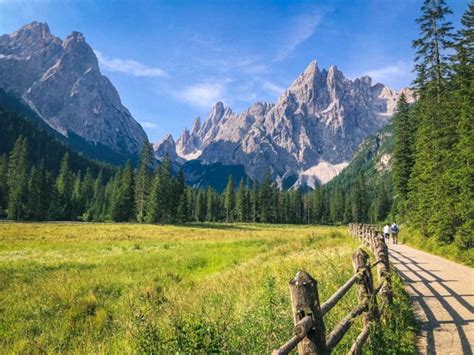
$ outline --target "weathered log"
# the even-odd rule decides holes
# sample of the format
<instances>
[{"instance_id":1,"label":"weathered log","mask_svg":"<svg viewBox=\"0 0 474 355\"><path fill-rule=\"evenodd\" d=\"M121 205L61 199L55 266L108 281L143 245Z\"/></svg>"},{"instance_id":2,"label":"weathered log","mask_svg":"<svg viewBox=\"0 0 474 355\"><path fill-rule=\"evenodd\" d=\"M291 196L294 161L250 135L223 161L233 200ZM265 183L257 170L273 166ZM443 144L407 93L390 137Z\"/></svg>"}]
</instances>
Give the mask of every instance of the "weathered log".
<instances>
[{"instance_id":1,"label":"weathered log","mask_svg":"<svg viewBox=\"0 0 474 355\"><path fill-rule=\"evenodd\" d=\"M313 326L305 338L299 342L298 347L299 354L313 354L324 355L328 354L326 346L325 335L325 328L321 311L318 291L317 286L317 281L304 271L299 271L294 278L290 282L290 289L292 308L295 327L306 315L312 317L313 322Z\"/></svg>"},{"instance_id":2,"label":"weathered log","mask_svg":"<svg viewBox=\"0 0 474 355\"><path fill-rule=\"evenodd\" d=\"M355 318L360 315L366 310L368 303L364 303L357 306L344 318L341 321L327 337L326 340L326 346L329 351L337 345L344 335L350 328L354 322Z\"/></svg>"},{"instance_id":3,"label":"weathered log","mask_svg":"<svg viewBox=\"0 0 474 355\"><path fill-rule=\"evenodd\" d=\"M376 312L377 308L376 301L376 297L372 298L374 290L373 279L370 267L369 260L369 255L363 250L359 248L353 253L352 258L352 262L355 273L361 273L361 276L358 281L358 299L360 304L368 302L368 311L364 313L363 320L363 324L367 326L371 320L376 318Z\"/></svg>"},{"instance_id":4,"label":"weathered log","mask_svg":"<svg viewBox=\"0 0 474 355\"><path fill-rule=\"evenodd\" d=\"M278 349L275 350L271 353L274 355L285 355L290 353L298 344L302 340L308 335L314 324L313 320L311 316L306 316L298 322L295 326L294 331L295 335L287 342Z\"/></svg>"},{"instance_id":5,"label":"weathered log","mask_svg":"<svg viewBox=\"0 0 474 355\"><path fill-rule=\"evenodd\" d=\"M362 348L369 336L370 326L368 323L359 334L348 353L348 355L357 355L362 353Z\"/></svg>"},{"instance_id":6,"label":"weathered log","mask_svg":"<svg viewBox=\"0 0 474 355\"><path fill-rule=\"evenodd\" d=\"M329 312L337 303L350 289L357 281L360 277L361 273L357 272L353 276L334 293L321 307L321 312L323 316Z\"/></svg>"}]
</instances>

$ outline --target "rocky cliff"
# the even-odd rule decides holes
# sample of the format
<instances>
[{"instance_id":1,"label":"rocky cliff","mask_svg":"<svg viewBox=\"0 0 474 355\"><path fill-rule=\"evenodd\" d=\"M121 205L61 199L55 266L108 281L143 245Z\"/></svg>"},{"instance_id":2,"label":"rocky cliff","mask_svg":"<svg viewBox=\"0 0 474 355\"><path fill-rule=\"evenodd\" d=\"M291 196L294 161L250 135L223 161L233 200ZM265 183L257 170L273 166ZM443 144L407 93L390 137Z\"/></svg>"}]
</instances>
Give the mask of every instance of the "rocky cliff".
<instances>
[{"instance_id":1,"label":"rocky cliff","mask_svg":"<svg viewBox=\"0 0 474 355\"><path fill-rule=\"evenodd\" d=\"M261 179L266 169L270 169L273 177L284 187L295 184L306 184L310 186L328 182L342 170L350 161L356 149L367 136L374 133L387 124L390 117L394 114L398 98L401 93L392 90L380 83L373 84L371 78L366 76L350 81L335 65L326 70L318 67L317 62L313 61L279 98L276 104L266 103L256 103L242 113L237 114L220 102L213 107L207 119L201 125L200 118L196 119L191 131L186 129L176 142L176 153L185 160L199 159L202 164L212 164L216 163L245 166L245 170L252 178ZM409 101L413 101L413 95L409 90L403 89Z\"/></svg>"},{"instance_id":2,"label":"rocky cliff","mask_svg":"<svg viewBox=\"0 0 474 355\"><path fill-rule=\"evenodd\" d=\"M74 134L95 145L105 146L125 158L136 157L147 137L141 126L133 118L127 108L122 105L119 95L107 77L101 74L96 56L81 33L73 32L63 40L52 35L47 24L34 22L13 33L0 36L0 87L19 96L46 122L53 128L64 135Z\"/></svg>"}]
</instances>

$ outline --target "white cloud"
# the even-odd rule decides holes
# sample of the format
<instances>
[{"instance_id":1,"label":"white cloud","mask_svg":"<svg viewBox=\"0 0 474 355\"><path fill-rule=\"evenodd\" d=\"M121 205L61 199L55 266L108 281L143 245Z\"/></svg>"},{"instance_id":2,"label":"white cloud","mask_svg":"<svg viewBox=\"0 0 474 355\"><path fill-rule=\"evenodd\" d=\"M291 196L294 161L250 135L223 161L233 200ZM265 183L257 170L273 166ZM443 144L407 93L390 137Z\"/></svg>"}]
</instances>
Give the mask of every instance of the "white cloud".
<instances>
[{"instance_id":1,"label":"white cloud","mask_svg":"<svg viewBox=\"0 0 474 355\"><path fill-rule=\"evenodd\" d=\"M393 87L398 88L409 85L413 77L412 69L412 65L410 62L402 61L397 61L399 62L389 64L381 67L366 71L363 75L367 75L371 77L375 82L379 82Z\"/></svg>"},{"instance_id":2,"label":"white cloud","mask_svg":"<svg viewBox=\"0 0 474 355\"><path fill-rule=\"evenodd\" d=\"M112 58L108 57L101 52L96 50L94 50L99 62L104 69L113 72L118 72L123 73L134 76L141 77L160 77L167 76L167 73L162 69L155 67L151 67L132 59L126 59Z\"/></svg>"},{"instance_id":3,"label":"white cloud","mask_svg":"<svg viewBox=\"0 0 474 355\"><path fill-rule=\"evenodd\" d=\"M273 82L269 81L264 81L262 84L263 89L266 90L267 90L275 94L280 95L286 90L285 88Z\"/></svg>"},{"instance_id":4,"label":"white cloud","mask_svg":"<svg viewBox=\"0 0 474 355\"><path fill-rule=\"evenodd\" d=\"M223 99L225 88L221 83L211 82L206 82L190 85L174 95L193 106L204 108L208 108L214 105L218 101Z\"/></svg>"},{"instance_id":5,"label":"white cloud","mask_svg":"<svg viewBox=\"0 0 474 355\"><path fill-rule=\"evenodd\" d=\"M142 127L151 129L156 128L159 126L156 123L148 121L141 121L140 124Z\"/></svg>"},{"instance_id":6,"label":"white cloud","mask_svg":"<svg viewBox=\"0 0 474 355\"><path fill-rule=\"evenodd\" d=\"M314 11L300 15L289 21L289 29L286 31L287 35L285 39L279 49L276 56L276 60L279 61L283 60L289 56L296 48L299 45L311 37L314 33L316 28L321 21L322 17L319 12L314 10Z\"/></svg>"}]
</instances>

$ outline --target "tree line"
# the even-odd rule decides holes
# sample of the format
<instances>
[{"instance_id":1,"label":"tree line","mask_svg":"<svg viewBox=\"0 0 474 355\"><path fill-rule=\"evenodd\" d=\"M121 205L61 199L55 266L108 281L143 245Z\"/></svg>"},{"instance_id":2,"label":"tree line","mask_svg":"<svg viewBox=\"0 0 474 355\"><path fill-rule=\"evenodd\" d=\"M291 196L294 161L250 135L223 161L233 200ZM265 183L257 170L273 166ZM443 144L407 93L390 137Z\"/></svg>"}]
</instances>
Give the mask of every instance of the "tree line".
<instances>
[{"instance_id":1,"label":"tree line","mask_svg":"<svg viewBox=\"0 0 474 355\"><path fill-rule=\"evenodd\" d=\"M221 193L212 188L202 189L187 186L182 171L174 175L170 158L166 156L155 170L153 147L148 143L144 144L138 166L134 169L129 161L108 179L102 172L94 173L90 170L74 172L71 168L69 153L64 154L58 172L46 168L43 162L31 163L28 140L20 135L16 141L10 153L2 155L0 161L0 209L2 216L14 220L73 220L153 223L218 222L249 222L298 224L305 223L326 223L360 221L363 208L368 201L363 180L358 181L353 193L347 202L343 193L336 193L333 199L323 188L305 194L300 187L291 191L282 191L271 179L268 171L261 183L241 180L238 185L230 175L225 190Z\"/></svg>"}]
</instances>

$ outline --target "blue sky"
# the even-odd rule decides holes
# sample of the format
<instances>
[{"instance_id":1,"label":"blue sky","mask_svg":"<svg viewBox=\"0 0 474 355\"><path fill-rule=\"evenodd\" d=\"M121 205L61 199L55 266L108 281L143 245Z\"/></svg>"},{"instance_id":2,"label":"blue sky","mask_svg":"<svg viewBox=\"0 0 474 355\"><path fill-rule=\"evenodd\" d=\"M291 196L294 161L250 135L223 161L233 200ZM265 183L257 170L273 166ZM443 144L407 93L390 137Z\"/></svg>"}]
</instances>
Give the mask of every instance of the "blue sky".
<instances>
[{"instance_id":1,"label":"blue sky","mask_svg":"<svg viewBox=\"0 0 474 355\"><path fill-rule=\"evenodd\" d=\"M278 97L312 60L316 59L321 68L334 64L350 78L367 74L395 89L409 85L412 78L412 57L411 40L417 37L418 30L414 21L419 14L421 0L387 0L255 1L107 0L0 0L0 34L9 33L34 20L48 23L53 35L63 38L73 31L81 31L98 56L102 72L109 77L119 92L123 102L144 128L153 143L169 132L177 137L185 127L190 127L195 117L200 116L204 119L215 102L220 100L238 113L256 101L275 101ZM447 0L454 13L450 18L456 25L467 4L466 0Z\"/></svg>"}]
</instances>

